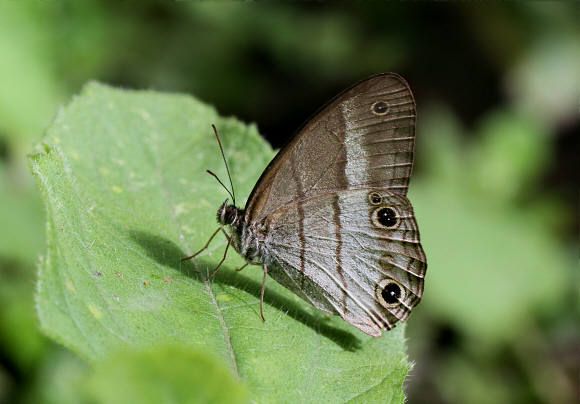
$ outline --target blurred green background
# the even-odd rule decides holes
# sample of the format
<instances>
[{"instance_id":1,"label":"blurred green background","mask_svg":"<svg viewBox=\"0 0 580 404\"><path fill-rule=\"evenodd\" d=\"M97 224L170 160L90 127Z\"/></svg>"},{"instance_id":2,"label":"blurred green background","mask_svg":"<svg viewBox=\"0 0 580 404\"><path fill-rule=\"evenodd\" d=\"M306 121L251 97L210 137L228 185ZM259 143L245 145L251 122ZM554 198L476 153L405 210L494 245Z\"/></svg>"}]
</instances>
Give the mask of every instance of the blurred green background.
<instances>
[{"instance_id":1,"label":"blurred green background","mask_svg":"<svg viewBox=\"0 0 580 404\"><path fill-rule=\"evenodd\" d=\"M80 396L73 386L86 364L39 333L34 309L35 263L44 250L43 209L25 158L59 109L92 78L119 87L189 93L216 107L220 113L258 124L259 131L278 149L308 116L338 92L362 78L380 72L395 71L407 79L418 103L417 160L410 190L429 263L424 302L414 311L407 328L410 360L416 364L405 385L409 403L575 403L578 396L578 193L580 5L572 2L327 4L198 4L83 2L0 2L0 403L78 402Z\"/></svg>"}]
</instances>

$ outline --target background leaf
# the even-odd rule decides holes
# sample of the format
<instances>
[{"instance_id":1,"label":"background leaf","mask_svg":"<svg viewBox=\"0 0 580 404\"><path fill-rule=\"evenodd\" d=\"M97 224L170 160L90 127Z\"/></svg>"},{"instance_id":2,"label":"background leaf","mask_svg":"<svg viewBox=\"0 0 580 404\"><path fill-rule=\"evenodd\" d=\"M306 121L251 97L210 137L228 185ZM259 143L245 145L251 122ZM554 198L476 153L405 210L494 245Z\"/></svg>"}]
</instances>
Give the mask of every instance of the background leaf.
<instances>
[{"instance_id":1,"label":"background leaf","mask_svg":"<svg viewBox=\"0 0 580 404\"><path fill-rule=\"evenodd\" d=\"M265 323L258 317L262 270L251 266L240 273L232 271L244 261L233 252L210 283L202 281L222 257L226 239L220 237L194 263L179 260L202 247L216 227L215 212L227 194L204 170L209 168L226 181L225 169L211 128L213 122L220 133L238 195L247 195L274 153L253 128L232 119L219 118L215 110L187 96L119 90L91 82L66 108L62 109L45 136L45 149L30 160L46 206L48 250L40 263L37 304L42 328L52 337L94 363L117 349L174 343L213 355L248 385L251 399L260 402L329 402L403 402L402 384L407 371L402 325L378 339L367 336L338 318L324 315L270 279L267 285L264 308Z\"/></svg>"},{"instance_id":2,"label":"background leaf","mask_svg":"<svg viewBox=\"0 0 580 404\"><path fill-rule=\"evenodd\" d=\"M97 365L87 384L89 394L95 403L111 404L138 403L146 404L167 403L215 404L220 403L240 404L247 402L247 393L243 385L233 377L227 368L212 358L190 349L174 346L166 346L154 351L128 352L115 353Z\"/></svg>"},{"instance_id":3,"label":"background leaf","mask_svg":"<svg viewBox=\"0 0 580 404\"><path fill-rule=\"evenodd\" d=\"M504 341L516 337L535 314L557 309L568 298L564 292L570 280L570 258L561 252L557 241L548 230L548 221L541 221L537 211L507 209L503 204L528 180L529 172L538 168L530 165L531 160L539 167L547 152L544 139L512 117L492 115L488 121L497 128L489 131L485 145L460 144L456 117L441 107L432 106L423 109L423 120L427 127L436 128L446 134L424 131L417 146L425 156L424 163L431 178L415 179L409 193L424 236L437 234L437 237L423 237L422 242L429 260L428 290L423 301L445 322L458 325L463 332L488 344L495 340ZM445 147L433 147L436 142L446 142ZM535 155L533 159L522 158L531 155Z\"/></svg>"}]
</instances>

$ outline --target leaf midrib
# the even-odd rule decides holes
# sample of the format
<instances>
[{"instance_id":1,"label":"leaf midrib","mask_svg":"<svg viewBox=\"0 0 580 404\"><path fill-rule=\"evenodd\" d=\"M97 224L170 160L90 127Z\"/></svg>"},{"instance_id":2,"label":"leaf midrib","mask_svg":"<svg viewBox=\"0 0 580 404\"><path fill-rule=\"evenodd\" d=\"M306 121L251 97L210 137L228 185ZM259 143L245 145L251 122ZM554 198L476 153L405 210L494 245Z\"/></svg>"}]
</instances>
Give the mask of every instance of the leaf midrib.
<instances>
[{"instance_id":1,"label":"leaf midrib","mask_svg":"<svg viewBox=\"0 0 580 404\"><path fill-rule=\"evenodd\" d=\"M229 356L232 368L236 378L240 379L238 371L237 364L231 339L227 325L212 289L209 281L202 272L201 276L207 292L215 309L217 318L221 327L224 337L225 346ZM165 204L167 208L173 224L176 229L179 239L185 243L186 238L180 226L171 203L171 200L163 172L161 161L161 156L158 155L159 147L152 147L152 153L155 157L155 164L159 182L162 192ZM189 247L188 252L192 250ZM152 137L156 140L158 138Z\"/></svg>"}]
</instances>

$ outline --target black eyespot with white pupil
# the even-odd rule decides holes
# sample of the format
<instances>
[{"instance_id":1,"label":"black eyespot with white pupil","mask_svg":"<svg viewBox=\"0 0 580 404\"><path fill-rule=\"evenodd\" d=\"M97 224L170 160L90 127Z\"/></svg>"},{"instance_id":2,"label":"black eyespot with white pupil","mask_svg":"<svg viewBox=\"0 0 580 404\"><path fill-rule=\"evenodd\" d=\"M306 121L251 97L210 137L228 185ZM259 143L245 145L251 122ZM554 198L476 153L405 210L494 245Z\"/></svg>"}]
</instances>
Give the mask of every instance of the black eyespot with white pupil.
<instances>
[{"instance_id":1,"label":"black eyespot with white pupil","mask_svg":"<svg viewBox=\"0 0 580 404\"><path fill-rule=\"evenodd\" d=\"M380 207L373 212L373 222L376 226L384 228L393 228L399 224L399 218L397 212L391 207Z\"/></svg>"},{"instance_id":2,"label":"black eyespot with white pupil","mask_svg":"<svg viewBox=\"0 0 580 404\"><path fill-rule=\"evenodd\" d=\"M390 278L385 278L376 283L375 294L376 298L380 304L382 306L388 309L395 307L401 304L406 298L406 289L398 282Z\"/></svg>"},{"instance_id":3,"label":"black eyespot with white pupil","mask_svg":"<svg viewBox=\"0 0 580 404\"><path fill-rule=\"evenodd\" d=\"M371 107L371 110L374 114L379 115L386 115L389 109L389 105L384 101L377 101L379 102L375 102Z\"/></svg>"},{"instance_id":4,"label":"black eyespot with white pupil","mask_svg":"<svg viewBox=\"0 0 580 404\"><path fill-rule=\"evenodd\" d=\"M395 304L399 302L402 294L401 288L395 283L389 283L381 290L381 295L384 300L387 304Z\"/></svg>"}]
</instances>

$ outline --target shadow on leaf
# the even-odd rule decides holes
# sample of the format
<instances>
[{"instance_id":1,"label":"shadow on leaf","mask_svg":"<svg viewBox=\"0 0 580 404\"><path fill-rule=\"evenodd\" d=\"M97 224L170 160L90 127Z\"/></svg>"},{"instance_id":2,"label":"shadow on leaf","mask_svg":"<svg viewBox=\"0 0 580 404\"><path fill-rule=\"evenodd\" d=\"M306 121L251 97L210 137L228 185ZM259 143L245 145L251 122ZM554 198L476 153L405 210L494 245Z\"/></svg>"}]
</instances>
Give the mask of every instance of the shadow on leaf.
<instances>
[{"instance_id":1,"label":"shadow on leaf","mask_svg":"<svg viewBox=\"0 0 580 404\"><path fill-rule=\"evenodd\" d=\"M204 278L198 268L210 268L217 263L198 260L197 266L190 261L180 262L187 255L175 243L162 237L143 231L133 230L128 232L132 239L145 249L148 255L160 264L173 268L194 279L203 282ZM278 293L266 288L263 302L285 313L329 339L348 351L355 351L361 348L361 340L351 333L321 322L320 318L309 313L294 302ZM229 268L223 264L211 281L216 283L234 287L244 291L260 300L261 284Z\"/></svg>"}]
</instances>

